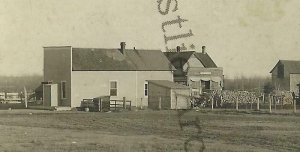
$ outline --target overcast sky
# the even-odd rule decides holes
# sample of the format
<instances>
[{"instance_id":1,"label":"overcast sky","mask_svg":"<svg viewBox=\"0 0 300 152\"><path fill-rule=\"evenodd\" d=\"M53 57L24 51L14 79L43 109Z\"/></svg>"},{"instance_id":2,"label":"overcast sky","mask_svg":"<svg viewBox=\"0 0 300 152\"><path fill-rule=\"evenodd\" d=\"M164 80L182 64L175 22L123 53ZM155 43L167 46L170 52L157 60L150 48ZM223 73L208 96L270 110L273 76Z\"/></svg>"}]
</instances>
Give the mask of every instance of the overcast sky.
<instances>
[{"instance_id":1,"label":"overcast sky","mask_svg":"<svg viewBox=\"0 0 300 152\"><path fill-rule=\"evenodd\" d=\"M175 7L175 0L171 0L170 9L167 15L160 14L157 0L0 0L0 75L43 74L43 46L53 46L66 45L75 47L108 48L118 48L121 41L126 41L126 48L160 49L164 52L166 46L172 48L183 43L189 49L194 45L196 51L201 51L201 46L205 45L209 54L219 67L223 67L225 76L232 77L237 75L254 76L268 76L270 71L279 59L300 60L300 46L298 42L300 38L300 0L178 0L177 11ZM179 17L187 21L181 23L182 27L177 24L165 26L165 34L162 29L162 22L174 20ZM194 34L191 36L169 41L165 44L164 33L167 37L191 32ZM160 11L165 11L167 0L161 0Z\"/></svg>"}]
</instances>

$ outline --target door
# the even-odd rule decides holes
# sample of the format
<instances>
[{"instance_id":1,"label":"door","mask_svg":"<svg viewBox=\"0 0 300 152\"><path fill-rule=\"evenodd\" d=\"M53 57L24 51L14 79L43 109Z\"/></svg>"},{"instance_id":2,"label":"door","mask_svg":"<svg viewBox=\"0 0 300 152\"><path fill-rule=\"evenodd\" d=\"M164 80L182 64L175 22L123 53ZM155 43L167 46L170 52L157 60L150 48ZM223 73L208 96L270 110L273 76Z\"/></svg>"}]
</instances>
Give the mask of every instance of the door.
<instances>
[{"instance_id":1,"label":"door","mask_svg":"<svg viewBox=\"0 0 300 152\"><path fill-rule=\"evenodd\" d=\"M43 89L44 87L43 92L43 105L46 106L58 106L58 89L57 84L44 84Z\"/></svg>"}]
</instances>

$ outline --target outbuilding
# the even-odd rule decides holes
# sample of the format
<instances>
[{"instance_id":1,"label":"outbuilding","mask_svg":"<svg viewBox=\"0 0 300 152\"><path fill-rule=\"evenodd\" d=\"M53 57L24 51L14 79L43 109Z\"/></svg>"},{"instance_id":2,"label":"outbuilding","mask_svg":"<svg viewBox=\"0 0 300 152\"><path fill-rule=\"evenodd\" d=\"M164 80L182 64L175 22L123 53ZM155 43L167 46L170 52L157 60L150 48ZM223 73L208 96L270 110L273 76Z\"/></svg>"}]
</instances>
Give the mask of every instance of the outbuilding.
<instances>
[{"instance_id":1,"label":"outbuilding","mask_svg":"<svg viewBox=\"0 0 300 152\"><path fill-rule=\"evenodd\" d=\"M148 108L155 110L166 109L186 109L190 108L191 105L190 100L190 88L187 86L172 82L173 81L163 80L149 80L148 82L149 88L148 93Z\"/></svg>"}]
</instances>

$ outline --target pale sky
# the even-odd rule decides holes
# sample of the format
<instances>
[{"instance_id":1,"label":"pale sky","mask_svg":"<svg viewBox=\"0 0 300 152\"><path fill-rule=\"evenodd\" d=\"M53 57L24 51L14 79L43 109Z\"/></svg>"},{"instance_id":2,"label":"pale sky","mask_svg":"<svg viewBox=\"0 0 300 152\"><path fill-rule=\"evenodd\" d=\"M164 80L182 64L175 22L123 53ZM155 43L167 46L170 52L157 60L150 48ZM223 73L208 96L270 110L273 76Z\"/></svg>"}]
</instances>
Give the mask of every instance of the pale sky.
<instances>
[{"instance_id":1,"label":"pale sky","mask_svg":"<svg viewBox=\"0 0 300 152\"><path fill-rule=\"evenodd\" d=\"M171 36L187 33L191 30L194 36L168 41L167 46L172 48L184 42L188 48L193 43L197 51L201 51L201 46L205 45L208 52L218 66L223 67L225 76L232 77L237 75L254 76L266 76L279 59L294 60L300 60L300 46L298 42L300 38L300 0L178 0L177 11L172 12L176 0L171 0L169 13L163 16L159 13L157 0L0 0L0 75L43 74L43 46L53 46L66 45L76 47L103 48L119 48L120 41L126 41L126 48L159 49L165 51L165 44L164 35ZM162 23L177 19L177 16L187 21L181 23L181 28L176 24L165 27L166 33L162 31ZM162 0L161 11L166 7L167 0Z\"/></svg>"}]
</instances>

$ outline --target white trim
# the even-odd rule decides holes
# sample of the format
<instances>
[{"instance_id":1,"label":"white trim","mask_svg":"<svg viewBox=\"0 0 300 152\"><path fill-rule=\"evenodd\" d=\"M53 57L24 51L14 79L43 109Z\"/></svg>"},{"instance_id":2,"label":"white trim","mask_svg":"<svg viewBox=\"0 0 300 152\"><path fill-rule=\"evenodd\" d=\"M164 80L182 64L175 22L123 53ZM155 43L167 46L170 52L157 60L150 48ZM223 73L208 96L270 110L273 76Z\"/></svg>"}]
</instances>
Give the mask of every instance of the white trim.
<instances>
[{"instance_id":1,"label":"white trim","mask_svg":"<svg viewBox=\"0 0 300 152\"><path fill-rule=\"evenodd\" d=\"M136 76L135 82L135 86L136 84L135 89L135 105L137 108L138 104L137 101L138 103L138 73L139 72L135 71L135 78Z\"/></svg>"},{"instance_id":2,"label":"white trim","mask_svg":"<svg viewBox=\"0 0 300 152\"><path fill-rule=\"evenodd\" d=\"M73 58L72 60L73 56L73 48L71 45L70 50L70 81L69 79L70 83L69 86L70 84L70 90L69 88L70 92L70 98L69 96L70 100L69 98L70 102L70 106L72 107L73 105L72 100L73 102L73 97L71 96L73 96L72 92L73 88L72 90L73 79L72 81L73 75L72 77L73 71Z\"/></svg>"}]
</instances>

